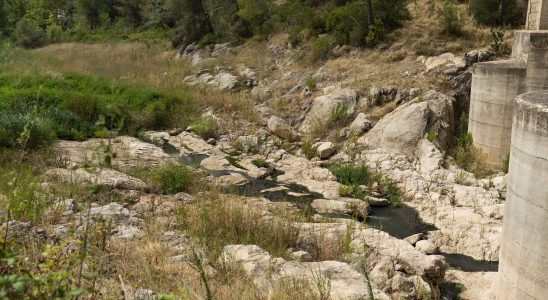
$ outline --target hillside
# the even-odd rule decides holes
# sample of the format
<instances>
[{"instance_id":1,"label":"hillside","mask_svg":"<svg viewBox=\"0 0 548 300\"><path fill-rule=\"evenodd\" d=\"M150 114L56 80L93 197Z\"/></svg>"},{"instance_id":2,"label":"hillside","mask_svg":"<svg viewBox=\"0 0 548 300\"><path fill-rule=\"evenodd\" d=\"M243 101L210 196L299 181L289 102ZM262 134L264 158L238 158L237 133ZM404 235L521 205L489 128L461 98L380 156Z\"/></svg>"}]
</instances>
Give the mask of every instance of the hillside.
<instances>
[{"instance_id":1,"label":"hillside","mask_svg":"<svg viewBox=\"0 0 548 300\"><path fill-rule=\"evenodd\" d=\"M473 64L508 57L514 30L481 25L465 3L431 0L372 2L376 19L368 23L367 1L122 1L97 7L83 1L39 1L18 16L9 4L0 2L3 39L0 46L0 213L2 237L0 295L7 299L335 299L492 299L498 264L508 170L489 167L466 129Z\"/></svg>"}]
</instances>

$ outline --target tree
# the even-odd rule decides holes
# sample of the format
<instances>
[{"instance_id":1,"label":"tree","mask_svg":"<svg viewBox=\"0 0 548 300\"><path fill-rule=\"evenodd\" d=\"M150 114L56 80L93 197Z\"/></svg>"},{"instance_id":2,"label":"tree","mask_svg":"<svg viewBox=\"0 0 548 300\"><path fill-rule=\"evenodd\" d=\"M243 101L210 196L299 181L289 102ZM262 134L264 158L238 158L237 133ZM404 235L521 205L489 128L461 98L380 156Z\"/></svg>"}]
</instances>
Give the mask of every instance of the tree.
<instances>
[{"instance_id":1,"label":"tree","mask_svg":"<svg viewBox=\"0 0 548 300\"><path fill-rule=\"evenodd\" d=\"M94 29L98 28L101 24L101 14L104 10L106 6L106 2L103 0L78 0L77 5L77 9L80 15L82 15L86 21L90 29Z\"/></svg>"},{"instance_id":2,"label":"tree","mask_svg":"<svg viewBox=\"0 0 548 300\"><path fill-rule=\"evenodd\" d=\"M140 26L143 22L143 9L145 5L145 0L119 0L116 6L120 17L122 18L130 24L134 26Z\"/></svg>"},{"instance_id":3,"label":"tree","mask_svg":"<svg viewBox=\"0 0 548 300\"><path fill-rule=\"evenodd\" d=\"M524 23L524 12L522 8L516 0L470 0L470 10L474 18L478 23L489 26L515 26Z\"/></svg>"},{"instance_id":4,"label":"tree","mask_svg":"<svg viewBox=\"0 0 548 300\"><path fill-rule=\"evenodd\" d=\"M206 34L212 32L212 26L202 4L202 0L173 0L168 3L172 6L168 8L177 12L172 15L176 24L176 31L172 43L174 47L185 46L193 42L196 42Z\"/></svg>"},{"instance_id":5,"label":"tree","mask_svg":"<svg viewBox=\"0 0 548 300\"><path fill-rule=\"evenodd\" d=\"M371 0L366 0L367 7L368 19L368 26L370 26L374 24L374 14L372 2Z\"/></svg>"}]
</instances>

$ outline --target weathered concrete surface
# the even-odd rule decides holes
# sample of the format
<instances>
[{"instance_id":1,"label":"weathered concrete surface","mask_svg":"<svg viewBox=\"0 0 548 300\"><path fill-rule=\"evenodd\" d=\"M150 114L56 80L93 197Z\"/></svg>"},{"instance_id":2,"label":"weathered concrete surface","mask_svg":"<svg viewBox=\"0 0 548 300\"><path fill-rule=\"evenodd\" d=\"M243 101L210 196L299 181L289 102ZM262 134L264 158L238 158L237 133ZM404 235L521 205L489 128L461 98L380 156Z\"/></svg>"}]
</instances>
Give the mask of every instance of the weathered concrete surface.
<instances>
[{"instance_id":1,"label":"weathered concrete surface","mask_svg":"<svg viewBox=\"0 0 548 300\"><path fill-rule=\"evenodd\" d=\"M513 104L516 96L523 92L523 80L526 72L525 63L515 60L509 60L507 61L502 61L479 63L475 65L473 75L469 119L469 131L472 135L474 140L474 145L479 148L486 154L489 165L496 167L501 167L504 160L509 153L511 138Z\"/></svg>"},{"instance_id":2,"label":"weathered concrete surface","mask_svg":"<svg viewBox=\"0 0 548 300\"><path fill-rule=\"evenodd\" d=\"M529 0L529 4L527 12L527 19L526 30L543 30L548 29L548 1L544 0Z\"/></svg>"},{"instance_id":3,"label":"weathered concrete surface","mask_svg":"<svg viewBox=\"0 0 548 300\"><path fill-rule=\"evenodd\" d=\"M508 193L506 204L497 292L497 299L545 299L548 292L548 233L548 91L523 94L517 97L513 123Z\"/></svg>"}]
</instances>

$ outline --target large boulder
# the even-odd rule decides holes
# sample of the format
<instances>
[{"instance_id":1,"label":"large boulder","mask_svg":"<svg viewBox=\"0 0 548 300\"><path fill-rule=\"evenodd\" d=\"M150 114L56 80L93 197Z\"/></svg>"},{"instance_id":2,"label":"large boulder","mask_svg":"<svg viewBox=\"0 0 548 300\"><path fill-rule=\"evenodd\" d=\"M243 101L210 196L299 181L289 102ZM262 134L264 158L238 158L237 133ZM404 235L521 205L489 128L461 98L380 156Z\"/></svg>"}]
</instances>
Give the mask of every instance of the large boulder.
<instances>
[{"instance_id":1,"label":"large boulder","mask_svg":"<svg viewBox=\"0 0 548 300\"><path fill-rule=\"evenodd\" d=\"M351 114L354 112L357 101L357 94L355 90L349 89L338 88L330 93L316 98L313 102L309 112L306 115L300 130L304 132L309 132L316 125L321 124L332 117L334 110L338 108L342 109L346 109L346 113Z\"/></svg>"},{"instance_id":2,"label":"large boulder","mask_svg":"<svg viewBox=\"0 0 548 300\"><path fill-rule=\"evenodd\" d=\"M272 133L281 138L285 140L292 141L298 141L299 137L298 133L284 120L276 116L272 116L268 121L268 128Z\"/></svg>"},{"instance_id":3,"label":"large boulder","mask_svg":"<svg viewBox=\"0 0 548 300\"><path fill-rule=\"evenodd\" d=\"M358 140L359 143L368 145L374 147L378 147L392 149L402 153L411 154L418 141L425 135L427 125L430 111L426 102L412 103L400 107L391 113L387 115L371 130L365 135Z\"/></svg>"},{"instance_id":4,"label":"large boulder","mask_svg":"<svg viewBox=\"0 0 548 300\"><path fill-rule=\"evenodd\" d=\"M377 147L394 150L398 152L411 155L414 151L417 144L427 133L431 133L434 137L434 142L443 149L447 149L451 144L455 125L453 107L454 99L443 94L433 91L429 91L423 97L424 101L420 102L414 101L401 106L387 115L371 130L368 133L358 140L358 142L373 147Z\"/></svg>"},{"instance_id":5,"label":"large boulder","mask_svg":"<svg viewBox=\"0 0 548 300\"><path fill-rule=\"evenodd\" d=\"M265 299L273 292L275 288L284 282L301 281L309 285L311 289L321 288L318 284L322 281L329 282L329 287L325 285L325 289L321 291L327 293L328 298L333 300L340 299L351 300L366 299L370 296L368 290L365 286L367 281L366 277L346 263L335 261L307 262L291 261L273 257L267 252L255 245L230 245L224 247L221 258L225 264L243 270L253 281ZM375 289L372 296L376 299L390 299L387 295Z\"/></svg>"}]
</instances>

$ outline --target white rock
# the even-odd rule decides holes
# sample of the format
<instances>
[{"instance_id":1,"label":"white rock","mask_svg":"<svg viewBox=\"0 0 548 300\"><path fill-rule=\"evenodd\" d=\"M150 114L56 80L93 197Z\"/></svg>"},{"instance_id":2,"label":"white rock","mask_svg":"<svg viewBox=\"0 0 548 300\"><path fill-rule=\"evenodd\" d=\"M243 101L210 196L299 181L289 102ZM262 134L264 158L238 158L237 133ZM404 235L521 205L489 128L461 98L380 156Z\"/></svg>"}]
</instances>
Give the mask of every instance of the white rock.
<instances>
[{"instance_id":1,"label":"white rock","mask_svg":"<svg viewBox=\"0 0 548 300\"><path fill-rule=\"evenodd\" d=\"M268 121L268 128L272 133L281 138L290 141L295 141L299 139L299 136L297 132L284 120L279 117L275 116L272 116Z\"/></svg>"},{"instance_id":2,"label":"white rock","mask_svg":"<svg viewBox=\"0 0 548 300\"><path fill-rule=\"evenodd\" d=\"M347 113L351 114L354 112L357 101L357 94L355 90L338 88L326 95L318 97L315 99L310 110L306 115L301 126L300 130L304 132L308 132L316 125L320 124L331 117L333 111L339 107L344 107Z\"/></svg>"},{"instance_id":3,"label":"white rock","mask_svg":"<svg viewBox=\"0 0 548 300\"><path fill-rule=\"evenodd\" d=\"M336 151L337 150L334 144L330 142L323 142L316 145L316 147L318 156L322 159L326 159L333 155Z\"/></svg>"},{"instance_id":4,"label":"white rock","mask_svg":"<svg viewBox=\"0 0 548 300\"><path fill-rule=\"evenodd\" d=\"M435 254L438 252L438 248L435 244L430 241L426 240L421 240L417 242L416 241L415 248L425 254L432 255L430 254Z\"/></svg>"},{"instance_id":5,"label":"white rock","mask_svg":"<svg viewBox=\"0 0 548 300\"><path fill-rule=\"evenodd\" d=\"M354 133L358 134L362 134L372 128L372 123L367 117L364 113L359 113L357 117L354 120L349 127L350 130Z\"/></svg>"}]
</instances>

